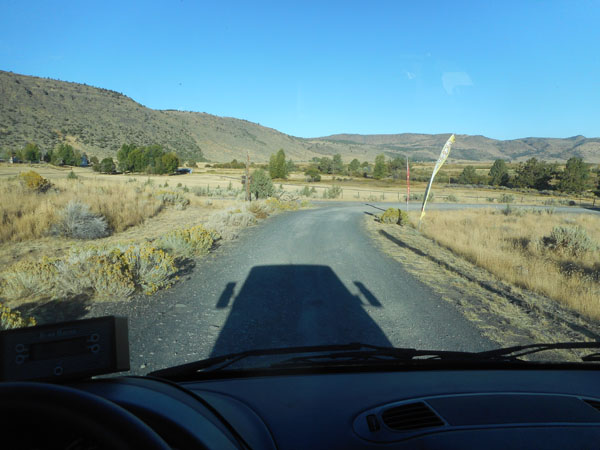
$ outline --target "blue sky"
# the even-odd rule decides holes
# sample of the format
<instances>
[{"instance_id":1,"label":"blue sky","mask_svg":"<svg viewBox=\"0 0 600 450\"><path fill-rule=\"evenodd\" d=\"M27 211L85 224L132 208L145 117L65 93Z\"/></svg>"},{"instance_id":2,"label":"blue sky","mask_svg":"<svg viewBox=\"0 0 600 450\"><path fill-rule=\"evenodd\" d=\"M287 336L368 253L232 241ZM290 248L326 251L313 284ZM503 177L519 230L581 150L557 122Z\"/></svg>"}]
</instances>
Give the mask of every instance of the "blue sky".
<instances>
[{"instance_id":1,"label":"blue sky","mask_svg":"<svg viewBox=\"0 0 600 450\"><path fill-rule=\"evenodd\" d=\"M191 110L246 119L296 136L313 137L345 132L366 134L412 132L481 134L502 140L530 136L565 137L576 135L600 136L600 1L473 1L312 2L142 1L52 1L0 0L0 69L75 82L116 90L151 108Z\"/></svg>"}]
</instances>

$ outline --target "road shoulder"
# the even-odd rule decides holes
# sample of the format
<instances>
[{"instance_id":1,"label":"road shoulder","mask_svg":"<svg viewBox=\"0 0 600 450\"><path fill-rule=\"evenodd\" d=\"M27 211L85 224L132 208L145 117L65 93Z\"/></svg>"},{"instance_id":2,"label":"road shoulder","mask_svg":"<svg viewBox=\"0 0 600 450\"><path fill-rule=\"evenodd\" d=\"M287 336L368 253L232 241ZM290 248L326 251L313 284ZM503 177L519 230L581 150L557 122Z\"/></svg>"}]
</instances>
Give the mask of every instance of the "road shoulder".
<instances>
[{"instance_id":1,"label":"road shoulder","mask_svg":"<svg viewBox=\"0 0 600 450\"><path fill-rule=\"evenodd\" d=\"M587 341L600 340L600 326L593 322L561 307L554 301L545 297L503 282L487 271L474 265L425 237L412 228L379 223L371 216L365 216L364 221L365 230L374 241L379 249L401 263L405 269L436 292L445 301L450 303L480 330L483 335L502 346L523 345L538 342ZM562 358L573 359L575 355L561 354Z\"/></svg>"}]
</instances>

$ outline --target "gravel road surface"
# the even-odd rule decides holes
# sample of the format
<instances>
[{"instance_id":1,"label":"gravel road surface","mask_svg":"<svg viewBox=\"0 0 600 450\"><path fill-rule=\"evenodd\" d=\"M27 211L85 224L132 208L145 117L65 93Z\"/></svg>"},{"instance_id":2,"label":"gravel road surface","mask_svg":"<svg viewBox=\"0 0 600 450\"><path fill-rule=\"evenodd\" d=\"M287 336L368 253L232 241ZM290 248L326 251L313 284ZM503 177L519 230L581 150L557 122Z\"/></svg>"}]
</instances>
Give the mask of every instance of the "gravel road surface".
<instances>
[{"instance_id":1,"label":"gravel road surface","mask_svg":"<svg viewBox=\"0 0 600 450\"><path fill-rule=\"evenodd\" d=\"M139 296L129 302L96 304L88 315L120 314L129 316L132 373L139 373L247 349L358 342L387 346L478 351L495 347L477 329L451 306L403 269L402 265L379 251L362 228L365 214L381 212L374 208L391 206L341 203L328 203L313 209L281 214L243 232L238 240L225 243L213 253L199 261L194 269L172 288L150 297Z\"/></svg>"}]
</instances>

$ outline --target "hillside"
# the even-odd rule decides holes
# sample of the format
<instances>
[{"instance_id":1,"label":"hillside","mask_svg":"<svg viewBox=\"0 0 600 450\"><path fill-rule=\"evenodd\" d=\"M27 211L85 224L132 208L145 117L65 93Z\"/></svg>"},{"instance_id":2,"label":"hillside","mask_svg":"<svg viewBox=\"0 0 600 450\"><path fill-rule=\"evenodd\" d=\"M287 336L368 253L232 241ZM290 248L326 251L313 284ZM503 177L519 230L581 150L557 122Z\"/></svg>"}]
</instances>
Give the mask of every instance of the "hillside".
<instances>
[{"instance_id":1,"label":"hillside","mask_svg":"<svg viewBox=\"0 0 600 450\"><path fill-rule=\"evenodd\" d=\"M64 141L80 150L99 157L114 156L121 144L131 142L143 145L158 143L184 157L204 158L211 161L229 161L234 158L243 159L247 149L253 161L266 162L271 154L282 147L288 156L298 161L307 161L313 157L341 153L344 159L373 160L377 154L384 153L390 157L408 154L412 159L435 160L448 134L427 135L421 134L367 135L343 134L307 139L294 137L248 121L203 113L150 109L117 92L75 83L22 75L0 70L0 149L16 150L22 148L27 141L37 142L44 151ZM600 139L586 139L582 135L564 139L530 138L502 141L479 136L459 135L452 153L454 159L477 160L492 160L498 158L521 160L534 156L545 160L565 160L572 156L580 156L589 162L600 162Z\"/></svg>"}]
</instances>

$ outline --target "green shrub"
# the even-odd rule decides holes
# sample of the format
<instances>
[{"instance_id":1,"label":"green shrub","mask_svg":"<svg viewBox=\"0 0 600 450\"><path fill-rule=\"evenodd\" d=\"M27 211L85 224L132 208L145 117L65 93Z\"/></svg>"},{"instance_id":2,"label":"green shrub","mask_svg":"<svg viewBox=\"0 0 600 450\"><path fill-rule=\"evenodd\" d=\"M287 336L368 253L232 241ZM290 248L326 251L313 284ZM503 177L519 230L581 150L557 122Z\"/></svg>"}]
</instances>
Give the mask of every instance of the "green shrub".
<instances>
[{"instance_id":1,"label":"green shrub","mask_svg":"<svg viewBox=\"0 0 600 450\"><path fill-rule=\"evenodd\" d=\"M36 172L34 171L29 171L20 174L19 176L23 184L28 188L35 191L40 192L45 192L51 187L51 183Z\"/></svg>"},{"instance_id":2,"label":"green shrub","mask_svg":"<svg viewBox=\"0 0 600 450\"><path fill-rule=\"evenodd\" d=\"M382 223L391 224L397 224L403 226L409 223L408 215L405 211L395 208L389 207L379 218Z\"/></svg>"},{"instance_id":3,"label":"green shrub","mask_svg":"<svg viewBox=\"0 0 600 450\"><path fill-rule=\"evenodd\" d=\"M513 203L514 201L514 196L510 194L504 194L499 198L498 202L501 203L507 203L505 204Z\"/></svg>"},{"instance_id":4,"label":"green shrub","mask_svg":"<svg viewBox=\"0 0 600 450\"><path fill-rule=\"evenodd\" d=\"M312 189L307 186L305 186L300 190L298 191L298 195L306 197L311 197L313 193L313 189L314 191L315 189L313 185Z\"/></svg>"},{"instance_id":5,"label":"green shrub","mask_svg":"<svg viewBox=\"0 0 600 450\"><path fill-rule=\"evenodd\" d=\"M585 230L579 226L572 227L564 226L558 226L553 228L551 234L542 238L542 244L549 249L569 254L573 256L578 256L587 252L597 250L598 246L589 236Z\"/></svg>"},{"instance_id":6,"label":"green shrub","mask_svg":"<svg viewBox=\"0 0 600 450\"><path fill-rule=\"evenodd\" d=\"M457 202L459 201L457 197L455 195L451 194L449 196L448 194L447 200L450 202Z\"/></svg>"},{"instance_id":7,"label":"green shrub","mask_svg":"<svg viewBox=\"0 0 600 450\"><path fill-rule=\"evenodd\" d=\"M342 193L342 189L340 186L334 185L330 188L324 190L323 194L323 198L334 199L340 197Z\"/></svg>"},{"instance_id":8,"label":"green shrub","mask_svg":"<svg viewBox=\"0 0 600 450\"><path fill-rule=\"evenodd\" d=\"M71 170L68 175L67 178L67 179L74 180L78 179L78 176Z\"/></svg>"},{"instance_id":9,"label":"green shrub","mask_svg":"<svg viewBox=\"0 0 600 450\"><path fill-rule=\"evenodd\" d=\"M273 195L275 190L271 179L268 173L261 169L253 171L251 178L250 187L250 192L254 195L256 199L263 198L267 198Z\"/></svg>"}]
</instances>

